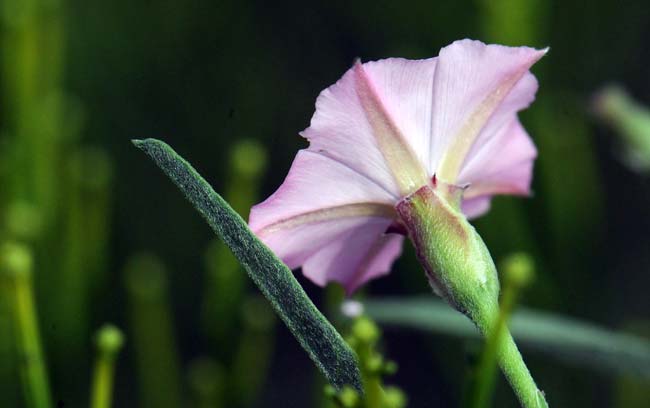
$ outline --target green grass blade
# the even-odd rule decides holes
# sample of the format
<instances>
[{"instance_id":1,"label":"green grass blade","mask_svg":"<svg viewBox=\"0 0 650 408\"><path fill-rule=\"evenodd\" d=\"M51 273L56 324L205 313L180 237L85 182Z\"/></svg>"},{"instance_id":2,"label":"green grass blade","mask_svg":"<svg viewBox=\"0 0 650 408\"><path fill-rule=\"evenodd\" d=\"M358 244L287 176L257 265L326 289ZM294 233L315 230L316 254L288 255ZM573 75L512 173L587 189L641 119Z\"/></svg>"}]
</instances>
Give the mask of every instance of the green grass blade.
<instances>
[{"instance_id":1,"label":"green grass blade","mask_svg":"<svg viewBox=\"0 0 650 408\"><path fill-rule=\"evenodd\" d=\"M522 308L513 314L510 325L513 336L522 347L531 351L537 351L579 365L585 366L607 373L621 373L630 374L650 380L650 341L633 335L613 331L582 321L557 315ZM461 314L451 309L446 303L434 299L416 298L399 298L371 299L364 302L366 313L380 324L415 329L463 338L479 338L479 333L470 321Z\"/></svg>"},{"instance_id":2,"label":"green grass blade","mask_svg":"<svg viewBox=\"0 0 650 408\"><path fill-rule=\"evenodd\" d=\"M360 374L355 355L332 325L318 310L308 297L289 269L251 232L246 223L211 187L195 170L168 145L155 139L133 140L135 145L146 153L172 180L183 192L187 198L201 214L219 237L228 245L251 278L270 302L275 310L330 383L338 389L347 383L361 392Z\"/></svg>"}]
</instances>

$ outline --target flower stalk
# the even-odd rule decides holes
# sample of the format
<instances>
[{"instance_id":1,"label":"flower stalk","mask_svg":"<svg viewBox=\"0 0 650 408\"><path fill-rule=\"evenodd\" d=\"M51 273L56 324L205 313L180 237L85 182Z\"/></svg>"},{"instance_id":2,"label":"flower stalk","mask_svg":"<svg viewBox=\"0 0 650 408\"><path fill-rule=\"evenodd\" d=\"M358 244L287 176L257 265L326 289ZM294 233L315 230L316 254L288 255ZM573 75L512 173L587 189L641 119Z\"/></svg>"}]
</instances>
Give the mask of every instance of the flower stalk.
<instances>
[{"instance_id":1,"label":"flower stalk","mask_svg":"<svg viewBox=\"0 0 650 408\"><path fill-rule=\"evenodd\" d=\"M497 356L499 343L508 335L508 322L515 307L520 290L529 284L533 277L533 265L531 260L525 253L510 255L501 267L504 278L504 285L501 297L499 312L491 334L487 337L478 368L474 391L472 394L473 402L471 406L475 408L488 407L493 393L497 367Z\"/></svg>"},{"instance_id":2,"label":"flower stalk","mask_svg":"<svg viewBox=\"0 0 650 408\"><path fill-rule=\"evenodd\" d=\"M108 324L100 328L97 334L96 341L98 355L95 364L90 406L93 408L110 408L112 405L112 397L114 380L115 364L116 358L124 343L124 338L122 332L116 327Z\"/></svg>"},{"instance_id":3,"label":"flower stalk","mask_svg":"<svg viewBox=\"0 0 650 408\"><path fill-rule=\"evenodd\" d=\"M528 408L538 408L547 406L542 393L537 387L521 356L513 339L505 325L499 322L499 282L495 266L488 250L480 236L467 220L460 209L462 188L438 181L434 178L432 184L424 186L398 203L396 209L400 220L404 225L416 249L417 255L425 270L434 292L443 298L454 308L467 316L487 339L496 336L496 359L523 407Z\"/></svg>"},{"instance_id":4,"label":"flower stalk","mask_svg":"<svg viewBox=\"0 0 650 408\"><path fill-rule=\"evenodd\" d=\"M173 324L168 295L167 268L157 256L147 253L141 253L131 256L125 268L125 285L128 297L131 328L130 335L136 358L136 367L139 378L140 405L147 407L175 407L182 406L180 370Z\"/></svg>"},{"instance_id":5,"label":"flower stalk","mask_svg":"<svg viewBox=\"0 0 650 408\"><path fill-rule=\"evenodd\" d=\"M15 346L20 357L19 362L19 373L23 384L26 406L32 408L47 408L52 407L50 389L41 344L32 285L32 257L30 251L24 246L14 243L5 243L0 250L0 282L4 293L3 297L10 299L10 310L12 311L13 331L15 338Z\"/></svg>"}]
</instances>

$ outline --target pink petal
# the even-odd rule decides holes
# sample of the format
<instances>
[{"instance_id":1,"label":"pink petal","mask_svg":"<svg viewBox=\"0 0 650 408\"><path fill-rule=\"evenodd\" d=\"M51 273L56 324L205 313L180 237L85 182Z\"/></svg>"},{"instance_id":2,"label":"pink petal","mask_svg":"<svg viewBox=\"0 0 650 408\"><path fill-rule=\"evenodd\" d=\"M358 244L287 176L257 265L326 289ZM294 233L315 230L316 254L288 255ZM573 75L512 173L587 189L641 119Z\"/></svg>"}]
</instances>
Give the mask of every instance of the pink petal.
<instances>
[{"instance_id":1,"label":"pink petal","mask_svg":"<svg viewBox=\"0 0 650 408\"><path fill-rule=\"evenodd\" d=\"M508 47L497 45L486 45L478 41L462 40L441 49L433 85L434 102L432 118L432 136L430 170L448 182L455 182L467 155L474 146L486 142L491 136L495 128L497 129L515 113L529 105L533 99L537 86L535 80L528 72L529 68L545 54L546 50L537 50L526 47Z\"/></svg>"},{"instance_id":2,"label":"pink petal","mask_svg":"<svg viewBox=\"0 0 650 408\"><path fill-rule=\"evenodd\" d=\"M490 209L491 203L491 196L483 196L479 197L464 199L461 206L462 211L468 219L476 218L486 213Z\"/></svg>"},{"instance_id":3,"label":"pink petal","mask_svg":"<svg viewBox=\"0 0 650 408\"><path fill-rule=\"evenodd\" d=\"M398 198L387 191L381 186L351 168L320 153L309 150L300 150L296 156L287 177L278 190L263 202L253 207L251 211L249 224L252 230L261 233L273 224L286 221L313 212L355 204L366 203L384 205L392 208Z\"/></svg>"},{"instance_id":4,"label":"pink petal","mask_svg":"<svg viewBox=\"0 0 650 408\"><path fill-rule=\"evenodd\" d=\"M366 230L369 225L376 227L375 238L383 234L392 221L382 217L358 216L359 217L348 217L308 223L293 226L289 228L276 230L271 233L260 236L263 242L269 246L277 256L281 258L292 270L301 266L313 255L332 243L339 242L345 236L356 230ZM346 267L352 269L353 265Z\"/></svg>"},{"instance_id":5,"label":"pink petal","mask_svg":"<svg viewBox=\"0 0 650 408\"><path fill-rule=\"evenodd\" d=\"M292 269L304 265L306 274L320 285L330 280L336 280L350 287L370 277L386 273L397 255L395 250L396 240L385 238L384 233L395 217L394 210L395 197L378 184L343 164L319 153L308 150L300 150L289 173L281 187L267 200L251 209L249 224L252 230ZM375 246L387 247L387 251L374 251ZM334 250L342 242L349 242L339 251ZM315 268L313 259L319 259L319 266ZM326 254L331 254L337 258L326 259ZM355 242L347 241L352 236ZM337 259L346 259L343 264Z\"/></svg>"},{"instance_id":6,"label":"pink petal","mask_svg":"<svg viewBox=\"0 0 650 408\"><path fill-rule=\"evenodd\" d=\"M411 61L400 59L389 59L352 67L337 83L322 92L316 101L316 111L309 127L301 134L310 141L310 150L318 151L343 163L376 182L398 197L403 191L393 172L399 169L390 161L391 152L397 152L398 158L412 155L416 163L402 159L402 166L421 167L422 177L426 178L425 164L428 159L428 139L431 120L431 87L436 63L434 59Z\"/></svg>"},{"instance_id":7,"label":"pink petal","mask_svg":"<svg viewBox=\"0 0 650 408\"><path fill-rule=\"evenodd\" d=\"M384 234L387 225L380 220L374 220L361 227L349 230L312 255L303 265L303 274L317 284L323 286L328 282L335 281L343 285L348 295L369 280L387 274L396 258L401 254L404 236L393 234Z\"/></svg>"},{"instance_id":8,"label":"pink petal","mask_svg":"<svg viewBox=\"0 0 650 408\"><path fill-rule=\"evenodd\" d=\"M482 144L467 160L459 177L460 184L470 184L463 196L468 199L480 196L499 194L528 195L530 191L530 185L532 177L533 162L536 156L536 149L532 141L517 118L513 115L509 121L501 126L488 141Z\"/></svg>"}]
</instances>

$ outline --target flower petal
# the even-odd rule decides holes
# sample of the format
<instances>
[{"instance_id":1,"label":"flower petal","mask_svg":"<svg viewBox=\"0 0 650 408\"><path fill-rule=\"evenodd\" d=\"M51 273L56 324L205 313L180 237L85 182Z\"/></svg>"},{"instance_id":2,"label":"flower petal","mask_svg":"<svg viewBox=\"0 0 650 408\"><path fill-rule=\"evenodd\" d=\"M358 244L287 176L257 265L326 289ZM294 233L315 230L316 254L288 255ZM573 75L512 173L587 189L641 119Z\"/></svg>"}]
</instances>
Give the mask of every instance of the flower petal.
<instances>
[{"instance_id":1,"label":"flower petal","mask_svg":"<svg viewBox=\"0 0 650 408\"><path fill-rule=\"evenodd\" d=\"M300 150L297 155L285 180L278 190L263 202L253 207L250 216L250 227L257 233L276 223L317 211L354 204L368 203L384 205L392 208L398 199L373 181L344 164L322 154L311 150Z\"/></svg>"},{"instance_id":2,"label":"flower petal","mask_svg":"<svg viewBox=\"0 0 650 408\"><path fill-rule=\"evenodd\" d=\"M462 211L468 219L476 218L486 213L490 209L492 196L481 196L473 198L464 199L461 206Z\"/></svg>"},{"instance_id":3,"label":"flower petal","mask_svg":"<svg viewBox=\"0 0 650 408\"><path fill-rule=\"evenodd\" d=\"M251 209L249 224L252 230L291 268L297 268L313 255L329 245L356 230L368 231L368 226L373 226L374 238L381 236L395 218L394 207L395 197L374 182L343 164L321 154L308 150L300 150L284 183L271 197ZM349 251L361 250L351 245ZM371 268L373 273L377 273L376 268ZM351 276L353 272L343 271Z\"/></svg>"},{"instance_id":4,"label":"flower petal","mask_svg":"<svg viewBox=\"0 0 650 408\"><path fill-rule=\"evenodd\" d=\"M512 114L510 121L502 125L489 140L481 144L479 148L469 156L459 176L460 184L470 184L463 195L467 199L483 196L499 194L528 195L530 191L530 185L532 177L533 162L537 154L535 146L518 119Z\"/></svg>"},{"instance_id":5,"label":"flower petal","mask_svg":"<svg viewBox=\"0 0 650 408\"><path fill-rule=\"evenodd\" d=\"M318 151L345 164L378 183L396 196L400 196L417 185L425 182L428 177L425 166L428 159L428 139L431 120L431 87L436 63L434 59L411 61L400 59L388 59L352 67L336 84L322 91L316 102L316 111L308 128L300 134L310 141L310 150Z\"/></svg>"},{"instance_id":6,"label":"flower petal","mask_svg":"<svg viewBox=\"0 0 650 408\"><path fill-rule=\"evenodd\" d=\"M443 180L450 183L455 183L468 154L490 122L494 122L497 128L503 122L504 118L527 106L534 97L536 86L533 79L527 74L530 67L548 51L524 47L508 47L497 45L486 45L478 41L462 40L442 49L438 61L433 87L434 101L432 121L431 152L430 170Z\"/></svg>"},{"instance_id":7,"label":"flower petal","mask_svg":"<svg viewBox=\"0 0 650 408\"><path fill-rule=\"evenodd\" d=\"M387 274L396 258L401 254L404 236L384 233L386 226L384 222L372 221L359 228L349 230L311 256L303 265L303 274L317 284L323 286L330 281L335 281L343 285L349 295L366 282L371 279Z\"/></svg>"},{"instance_id":8,"label":"flower petal","mask_svg":"<svg viewBox=\"0 0 650 408\"><path fill-rule=\"evenodd\" d=\"M334 219L292 226L291 228L277 230L270 234L260 236L263 242L271 248L277 256L281 258L292 270L304 265L307 260L315 254L334 243L340 242L348 235L358 230L367 231L368 226L374 226L375 238L382 235L391 223L388 218L363 216ZM314 276L320 273L317 269L325 270L327 262L319 267L312 267ZM353 251L352 247L348 247L349 252ZM346 267L353 268L353 264Z\"/></svg>"}]
</instances>

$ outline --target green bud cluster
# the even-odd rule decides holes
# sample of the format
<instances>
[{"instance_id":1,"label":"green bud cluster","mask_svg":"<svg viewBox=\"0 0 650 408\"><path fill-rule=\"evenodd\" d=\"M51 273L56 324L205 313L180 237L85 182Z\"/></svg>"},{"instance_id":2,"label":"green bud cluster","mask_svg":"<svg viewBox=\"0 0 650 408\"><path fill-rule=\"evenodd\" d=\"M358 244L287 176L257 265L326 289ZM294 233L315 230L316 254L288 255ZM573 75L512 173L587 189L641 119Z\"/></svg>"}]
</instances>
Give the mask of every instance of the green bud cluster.
<instances>
[{"instance_id":1,"label":"green bud cluster","mask_svg":"<svg viewBox=\"0 0 650 408\"><path fill-rule=\"evenodd\" d=\"M347 385L337 392L331 385L325 386L325 395L331 400L333 407L346 408L401 408L406 407L407 399L402 390L393 386L384 386L383 381L385 376L394 374L397 370L397 364L385 358L376 348L381 339L381 331L374 321L364 316L359 316L352 323L349 336L345 339L357 354L364 384L365 394L362 395Z\"/></svg>"}]
</instances>

